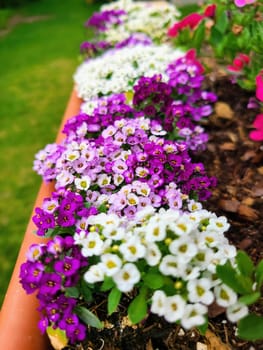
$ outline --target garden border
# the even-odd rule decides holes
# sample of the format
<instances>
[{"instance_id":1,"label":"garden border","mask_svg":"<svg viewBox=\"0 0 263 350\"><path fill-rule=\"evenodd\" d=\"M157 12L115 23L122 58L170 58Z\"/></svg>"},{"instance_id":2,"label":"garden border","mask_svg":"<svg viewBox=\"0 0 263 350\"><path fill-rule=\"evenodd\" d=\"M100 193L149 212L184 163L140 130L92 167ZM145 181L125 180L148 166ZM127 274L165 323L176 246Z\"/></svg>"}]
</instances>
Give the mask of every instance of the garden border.
<instances>
[{"instance_id":1,"label":"garden border","mask_svg":"<svg viewBox=\"0 0 263 350\"><path fill-rule=\"evenodd\" d=\"M32 213L29 220L13 271L5 297L0 314L0 348L7 350L44 350L51 349L47 336L42 336L38 328L39 314L37 310L38 305L38 301L34 295L27 295L19 282L20 265L26 260L26 252L31 244L44 242L47 240L36 236L33 232L36 228L31 219L36 207L42 206L43 198L50 197L54 187L53 183L47 184L43 182L41 185L35 201ZM56 143L60 143L64 136L62 131L65 124L68 119L79 113L81 101L77 96L75 89L73 89L70 96L56 139Z\"/></svg>"}]
</instances>

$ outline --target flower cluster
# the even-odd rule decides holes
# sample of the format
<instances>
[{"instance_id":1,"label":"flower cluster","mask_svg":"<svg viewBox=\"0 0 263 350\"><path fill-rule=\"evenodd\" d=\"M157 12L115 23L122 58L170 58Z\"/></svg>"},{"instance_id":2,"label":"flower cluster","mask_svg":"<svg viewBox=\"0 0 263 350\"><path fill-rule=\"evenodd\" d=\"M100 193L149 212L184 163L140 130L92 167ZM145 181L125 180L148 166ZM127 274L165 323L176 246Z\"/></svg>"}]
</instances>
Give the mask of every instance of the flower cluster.
<instances>
[{"instance_id":1,"label":"flower cluster","mask_svg":"<svg viewBox=\"0 0 263 350\"><path fill-rule=\"evenodd\" d=\"M37 207L33 216L32 219L37 228L36 234L40 236L49 236L58 230L62 231L64 230L68 234L73 230L74 233L77 228L81 229L82 222L81 219L83 218L87 218L91 215L94 215L98 213L98 210L83 199L81 195L77 193L60 189L59 191L53 193L51 198L46 198L43 200L42 207Z\"/></svg>"},{"instance_id":2,"label":"flower cluster","mask_svg":"<svg viewBox=\"0 0 263 350\"><path fill-rule=\"evenodd\" d=\"M183 139L191 150L204 149L208 136L204 133L204 129L197 123L204 117L209 116L212 112L212 105L217 99L216 95L208 91L202 90L202 82L204 78L202 67L190 50L186 55L169 64L166 72L168 76L168 83L163 82L161 75L156 75L150 78L142 77L134 87L133 105L144 112L145 116L152 118L160 122L165 129L173 139Z\"/></svg>"},{"instance_id":3,"label":"flower cluster","mask_svg":"<svg viewBox=\"0 0 263 350\"><path fill-rule=\"evenodd\" d=\"M77 299L67 296L67 290L77 285L82 275L81 271L84 271L88 263L86 258L82 255L80 247L76 245L72 236L56 236L46 244L34 244L30 246L27 255L27 261L21 265L20 274L20 280L24 289L29 295L37 290L37 297L39 301L39 310L41 314L41 318L39 322L39 327L43 334L51 324L53 328L58 328L65 331L67 337L71 343L78 342L86 338L86 327L82 322L74 310L77 304Z\"/></svg>"},{"instance_id":4,"label":"flower cluster","mask_svg":"<svg viewBox=\"0 0 263 350\"><path fill-rule=\"evenodd\" d=\"M95 38L106 41L113 45L115 45L122 41L127 39L134 34L141 33L146 35L158 44L165 40L167 28L178 18L179 13L175 6L167 3L163 3L162 6L153 2L149 3L141 2L137 2L130 0L121 0L102 6L100 11L93 14L86 23L86 27L95 29Z\"/></svg>"},{"instance_id":5,"label":"flower cluster","mask_svg":"<svg viewBox=\"0 0 263 350\"><path fill-rule=\"evenodd\" d=\"M207 199L210 195L210 188L215 186L215 179L207 177L202 163L194 163L189 155L185 144L167 140L162 137L166 133L157 122L141 117L142 118L116 120L112 126L107 127L98 139L84 139L65 143L64 150L61 145L61 153L52 166L53 177L56 181L55 187L59 189L63 188L82 193L86 200L97 207L105 203L109 211L132 218L136 212L147 205L152 204L156 207L167 205L172 208L182 208L185 200L189 198ZM35 163L35 167L45 180L50 178L50 168L45 168L46 162L41 163L38 159Z\"/></svg>"},{"instance_id":6,"label":"flower cluster","mask_svg":"<svg viewBox=\"0 0 263 350\"><path fill-rule=\"evenodd\" d=\"M74 79L78 96L85 100L122 92L131 90L135 82L142 76L149 76L160 73L165 73L167 64L184 55L181 50L175 50L171 47L167 45L149 45L145 46L140 44L130 47L125 47L118 49L109 50L101 56L85 62L80 65L74 75Z\"/></svg>"},{"instance_id":7,"label":"flower cluster","mask_svg":"<svg viewBox=\"0 0 263 350\"><path fill-rule=\"evenodd\" d=\"M237 294L219 279L216 272L216 266L229 261L234 264L236 253L235 247L229 244L223 233L230 227L225 217L220 217L202 208L200 203L192 201L189 205L189 214L173 209L160 209L158 213L151 205L138 213L132 222L113 214L102 213L83 218L82 230L76 230L74 236L56 236L45 245L32 245L28 251L27 260L21 267L20 277L22 285L29 294L36 291L40 302L39 310L43 314L40 322L43 332L50 324L65 331L68 338L71 343L85 339L85 328L77 315L76 298L83 297L84 286L93 296L103 288L103 283L118 291L119 302L122 293L128 293L135 289L139 290L140 300L134 299L139 304L148 304L151 312L165 318L167 322L180 322L183 327L187 329L205 324L209 306L214 302L226 309L227 316L231 322L236 322L248 313L247 306L239 302ZM147 310L143 307L139 313L140 321L146 317ZM71 287L75 287L75 298L68 296ZM78 280L81 274L83 281Z\"/></svg>"}]
</instances>

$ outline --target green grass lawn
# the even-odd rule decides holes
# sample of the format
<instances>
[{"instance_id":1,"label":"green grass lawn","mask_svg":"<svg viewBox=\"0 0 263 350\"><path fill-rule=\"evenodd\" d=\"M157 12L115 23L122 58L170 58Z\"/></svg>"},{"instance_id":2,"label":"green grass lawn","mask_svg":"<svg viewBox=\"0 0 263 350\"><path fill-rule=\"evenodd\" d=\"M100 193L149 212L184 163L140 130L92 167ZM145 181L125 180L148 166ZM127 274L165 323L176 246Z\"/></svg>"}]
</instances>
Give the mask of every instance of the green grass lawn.
<instances>
[{"instance_id":1,"label":"green grass lawn","mask_svg":"<svg viewBox=\"0 0 263 350\"><path fill-rule=\"evenodd\" d=\"M0 38L0 162L1 168L0 179L0 305L1 305L32 210L33 206L41 181L40 177L33 172L32 166L35 153L49 143L54 142L65 108L73 86L72 76L79 63L79 44L86 39L86 34L83 24L98 5L89 5L83 0L39 0L21 9L17 10L12 14L20 14L24 17L34 17L34 21L30 23L19 23L6 35Z\"/></svg>"}]
</instances>

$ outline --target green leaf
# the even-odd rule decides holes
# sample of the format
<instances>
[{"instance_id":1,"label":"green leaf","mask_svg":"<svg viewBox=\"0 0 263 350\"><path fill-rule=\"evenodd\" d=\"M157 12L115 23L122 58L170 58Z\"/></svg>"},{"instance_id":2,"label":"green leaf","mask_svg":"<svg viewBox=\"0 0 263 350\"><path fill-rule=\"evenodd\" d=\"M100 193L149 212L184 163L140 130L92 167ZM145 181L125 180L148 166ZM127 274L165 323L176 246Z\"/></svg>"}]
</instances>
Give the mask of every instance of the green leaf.
<instances>
[{"instance_id":1,"label":"green leaf","mask_svg":"<svg viewBox=\"0 0 263 350\"><path fill-rule=\"evenodd\" d=\"M259 299L261 295L260 292L256 292L254 293L250 293L252 294L245 295L239 298L239 302L240 302L246 305L250 305L254 303Z\"/></svg>"},{"instance_id":2,"label":"green leaf","mask_svg":"<svg viewBox=\"0 0 263 350\"><path fill-rule=\"evenodd\" d=\"M238 336L243 339L251 341L255 341L258 340L263 339L263 331L262 333L263 327L263 318L262 316L258 316L254 314L251 314L240 320L238 326Z\"/></svg>"},{"instance_id":3,"label":"green leaf","mask_svg":"<svg viewBox=\"0 0 263 350\"><path fill-rule=\"evenodd\" d=\"M107 305L108 310L108 314L110 315L114 312L116 311L117 307L119 304L121 297L122 293L116 287L114 288L113 288L109 294L108 299L108 307Z\"/></svg>"},{"instance_id":4,"label":"green leaf","mask_svg":"<svg viewBox=\"0 0 263 350\"><path fill-rule=\"evenodd\" d=\"M246 294L251 292L252 288L252 281L249 279L243 276L238 276L236 271L231 265L228 261L226 264L222 265L218 265L216 269L218 277L227 285L237 293L242 294Z\"/></svg>"},{"instance_id":5,"label":"green leaf","mask_svg":"<svg viewBox=\"0 0 263 350\"><path fill-rule=\"evenodd\" d=\"M108 209L107 205L103 203L104 204L102 204L98 207L98 211L101 213L107 213Z\"/></svg>"},{"instance_id":6,"label":"green leaf","mask_svg":"<svg viewBox=\"0 0 263 350\"><path fill-rule=\"evenodd\" d=\"M251 277L253 273L254 269L254 265L250 257L243 251L238 251L236 258L236 263L237 261L238 268L241 274L248 277Z\"/></svg>"},{"instance_id":7,"label":"green leaf","mask_svg":"<svg viewBox=\"0 0 263 350\"><path fill-rule=\"evenodd\" d=\"M208 326L208 317L206 317L206 320L204 324L197 327L198 331L199 329L200 334L204 336L207 330Z\"/></svg>"},{"instance_id":8,"label":"green leaf","mask_svg":"<svg viewBox=\"0 0 263 350\"><path fill-rule=\"evenodd\" d=\"M92 291L92 290L89 285L90 284L87 284L85 280L82 280L80 286L80 292L86 302L89 302L93 300Z\"/></svg>"},{"instance_id":9,"label":"green leaf","mask_svg":"<svg viewBox=\"0 0 263 350\"><path fill-rule=\"evenodd\" d=\"M164 284L164 279L162 275L157 273L153 273L149 272L143 278L146 285L147 286L152 289L157 289L161 288Z\"/></svg>"},{"instance_id":10,"label":"green leaf","mask_svg":"<svg viewBox=\"0 0 263 350\"><path fill-rule=\"evenodd\" d=\"M105 277L100 289L102 291L107 291L111 289L115 286L115 284L112 278L110 277L105 276Z\"/></svg>"},{"instance_id":11,"label":"green leaf","mask_svg":"<svg viewBox=\"0 0 263 350\"><path fill-rule=\"evenodd\" d=\"M65 289L65 296L74 298L78 298L80 293L79 294L79 289L76 287L69 287Z\"/></svg>"},{"instance_id":12,"label":"green leaf","mask_svg":"<svg viewBox=\"0 0 263 350\"><path fill-rule=\"evenodd\" d=\"M102 323L97 317L97 316L90 311L84 307L80 306L76 306L74 309L74 310L81 320L86 324L92 327L99 328L97 329L101 329L103 328L103 324Z\"/></svg>"},{"instance_id":13,"label":"green leaf","mask_svg":"<svg viewBox=\"0 0 263 350\"><path fill-rule=\"evenodd\" d=\"M263 260L261 260L257 266L255 270L255 275L256 281L259 285L258 287L260 288L263 282Z\"/></svg>"},{"instance_id":14,"label":"green leaf","mask_svg":"<svg viewBox=\"0 0 263 350\"><path fill-rule=\"evenodd\" d=\"M192 40L193 45L197 50L199 53L201 48L201 47L205 37L205 21L201 22L195 31Z\"/></svg>"},{"instance_id":15,"label":"green leaf","mask_svg":"<svg viewBox=\"0 0 263 350\"><path fill-rule=\"evenodd\" d=\"M133 300L128 307L128 316L130 320L133 324L136 324L140 322L146 317L147 313L147 309L146 294L145 289L142 288L142 290L139 295L136 296Z\"/></svg>"},{"instance_id":16,"label":"green leaf","mask_svg":"<svg viewBox=\"0 0 263 350\"><path fill-rule=\"evenodd\" d=\"M61 350L66 347L68 343L68 339L65 331L60 329L61 328L55 328L55 330L52 326L48 326L50 327L47 327L46 332L49 338L53 348L56 350Z\"/></svg>"},{"instance_id":17,"label":"green leaf","mask_svg":"<svg viewBox=\"0 0 263 350\"><path fill-rule=\"evenodd\" d=\"M229 22L229 21L226 11L223 11L219 16L217 19L215 27L220 33L224 34L226 32Z\"/></svg>"}]
</instances>

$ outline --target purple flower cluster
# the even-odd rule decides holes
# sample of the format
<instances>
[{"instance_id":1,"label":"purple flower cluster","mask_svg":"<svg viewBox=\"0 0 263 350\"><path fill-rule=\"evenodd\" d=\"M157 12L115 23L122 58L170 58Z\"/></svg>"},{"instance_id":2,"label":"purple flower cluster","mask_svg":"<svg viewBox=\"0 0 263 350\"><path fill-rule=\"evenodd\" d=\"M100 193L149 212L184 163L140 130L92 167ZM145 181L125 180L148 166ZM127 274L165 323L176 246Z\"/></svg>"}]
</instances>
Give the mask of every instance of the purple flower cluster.
<instances>
[{"instance_id":1,"label":"purple flower cluster","mask_svg":"<svg viewBox=\"0 0 263 350\"><path fill-rule=\"evenodd\" d=\"M115 45L115 48L121 48L129 46L134 46L138 44L145 45L145 46L150 45L154 42L152 40L150 37L143 33L132 33L128 38L121 41Z\"/></svg>"},{"instance_id":2,"label":"purple flower cluster","mask_svg":"<svg viewBox=\"0 0 263 350\"><path fill-rule=\"evenodd\" d=\"M200 63L194 58L190 57L187 54L183 57L178 59L167 67L168 82L164 82L162 75L156 75L152 77L141 77L134 89L133 105L135 109L139 110L144 112L145 116L156 120L161 123L165 130L169 132L171 138L176 139L183 139L191 150L203 150L208 139L208 135L206 134L201 126L197 124L203 117L209 116L212 112L212 105L217 99L216 95L210 92L202 90L203 75Z\"/></svg>"},{"instance_id":3,"label":"purple flower cluster","mask_svg":"<svg viewBox=\"0 0 263 350\"><path fill-rule=\"evenodd\" d=\"M54 177L56 181L55 188L71 190L59 204L54 203L56 210L56 218L42 209L37 209L37 213L33 219L38 228L38 234L44 234L48 228L53 229L57 224L64 227L72 226L79 211L85 201L96 207L106 204L110 212L115 212L119 215L125 215L131 217L141 208L151 204L156 207L167 206L174 208L182 208L184 203L183 198L206 200L210 195L210 188L215 185L215 179L206 176L203 164L192 162L191 158L184 143L167 140L161 136L166 134L158 122L141 117L142 118L116 120L112 126L107 127L97 139L89 139L81 138L66 143L60 157L56 162ZM64 208L69 208L69 213ZM71 204L67 203L69 198Z\"/></svg>"},{"instance_id":4,"label":"purple flower cluster","mask_svg":"<svg viewBox=\"0 0 263 350\"><path fill-rule=\"evenodd\" d=\"M114 94L107 97L103 97L94 102L96 105L91 115L81 112L80 114L69 119L65 125L63 131L66 135L68 140L72 141L81 138L87 138L94 137L98 136L100 132L108 126L113 124L115 120L119 120L125 118L135 118L142 115L142 113L136 111L130 106L126 102L126 98L124 94Z\"/></svg>"},{"instance_id":5,"label":"purple flower cluster","mask_svg":"<svg viewBox=\"0 0 263 350\"><path fill-rule=\"evenodd\" d=\"M96 31L101 32L105 32L110 26L115 25L121 24L123 22L122 17L123 16L127 13L123 10L104 10L106 11L96 12L94 13L84 25L88 28L94 28Z\"/></svg>"},{"instance_id":6,"label":"purple flower cluster","mask_svg":"<svg viewBox=\"0 0 263 350\"><path fill-rule=\"evenodd\" d=\"M103 53L105 51L112 47L113 46L109 43L105 41L98 41L94 42L86 41L80 45L80 51L85 57L87 59L91 58Z\"/></svg>"},{"instance_id":7,"label":"purple flower cluster","mask_svg":"<svg viewBox=\"0 0 263 350\"><path fill-rule=\"evenodd\" d=\"M46 244L33 244L29 249L27 255L27 261L21 265L20 274L20 282L27 293L30 294L37 291L37 297L39 301L39 310L41 314L41 319L39 323L40 330L44 333L50 324L54 329L58 327L66 332L66 334L71 343L85 339L86 333L86 328L74 311L77 301L75 298L67 297L67 289L76 286L80 279L81 272L87 265L87 259L83 257L78 246L74 244L74 240L72 236L67 236L63 238L60 236L56 236Z\"/></svg>"},{"instance_id":8,"label":"purple flower cluster","mask_svg":"<svg viewBox=\"0 0 263 350\"><path fill-rule=\"evenodd\" d=\"M37 207L35 210L35 214L32 219L37 228L37 235L42 236L47 235L48 231L54 232L55 228L61 235L70 233L73 234L77 230L82 218L86 218L90 216L98 213L97 209L93 207L86 208L83 198L80 194L67 191L61 189L58 191L53 193L51 198L45 198L43 202L42 207Z\"/></svg>"}]
</instances>

